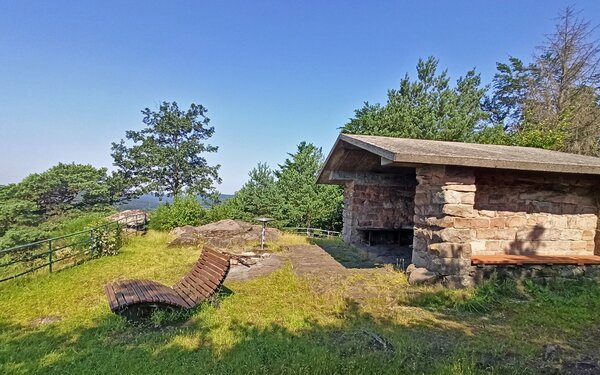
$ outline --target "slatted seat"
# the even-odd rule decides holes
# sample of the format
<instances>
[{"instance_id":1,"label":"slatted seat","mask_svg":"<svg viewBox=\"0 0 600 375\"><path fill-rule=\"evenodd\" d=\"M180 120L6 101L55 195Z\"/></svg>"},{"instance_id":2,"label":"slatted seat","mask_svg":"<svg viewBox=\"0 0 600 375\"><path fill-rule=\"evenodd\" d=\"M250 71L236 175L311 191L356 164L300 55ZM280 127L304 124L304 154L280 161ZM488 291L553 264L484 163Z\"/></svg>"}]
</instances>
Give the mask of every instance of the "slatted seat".
<instances>
[{"instance_id":1,"label":"slatted seat","mask_svg":"<svg viewBox=\"0 0 600 375\"><path fill-rule=\"evenodd\" d=\"M600 256L596 256L592 255L588 256L554 256L532 255L478 255L471 258L472 265L507 265L505 266L514 265L577 265L581 266L586 265L596 265L600 264Z\"/></svg>"},{"instance_id":2,"label":"slatted seat","mask_svg":"<svg viewBox=\"0 0 600 375\"><path fill-rule=\"evenodd\" d=\"M199 259L189 273L184 276L179 282L172 287L166 286L152 280L128 280L115 282L105 285L104 289L108 300L109 305L112 311L131 319L135 319L146 316L154 309L162 307L188 309L193 308L219 290L228 273L230 266L229 256L209 248L204 248Z\"/></svg>"}]
</instances>

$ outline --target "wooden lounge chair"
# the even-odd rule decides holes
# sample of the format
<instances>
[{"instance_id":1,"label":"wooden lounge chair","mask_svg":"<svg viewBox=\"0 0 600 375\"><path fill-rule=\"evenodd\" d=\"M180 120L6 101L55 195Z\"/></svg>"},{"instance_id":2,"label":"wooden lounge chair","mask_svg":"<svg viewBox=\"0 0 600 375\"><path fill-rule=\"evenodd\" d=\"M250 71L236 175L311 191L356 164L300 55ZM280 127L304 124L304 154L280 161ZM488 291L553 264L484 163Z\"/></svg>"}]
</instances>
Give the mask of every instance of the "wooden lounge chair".
<instances>
[{"instance_id":1,"label":"wooden lounge chair","mask_svg":"<svg viewBox=\"0 0 600 375\"><path fill-rule=\"evenodd\" d=\"M210 297L219 290L230 268L229 256L212 249L205 247L202 251L200 258L188 274L172 287L166 286L152 280L128 280L115 282L105 285L104 289L107 296L109 305L112 311L131 320L147 317L156 308L172 308L191 309Z\"/></svg>"}]
</instances>

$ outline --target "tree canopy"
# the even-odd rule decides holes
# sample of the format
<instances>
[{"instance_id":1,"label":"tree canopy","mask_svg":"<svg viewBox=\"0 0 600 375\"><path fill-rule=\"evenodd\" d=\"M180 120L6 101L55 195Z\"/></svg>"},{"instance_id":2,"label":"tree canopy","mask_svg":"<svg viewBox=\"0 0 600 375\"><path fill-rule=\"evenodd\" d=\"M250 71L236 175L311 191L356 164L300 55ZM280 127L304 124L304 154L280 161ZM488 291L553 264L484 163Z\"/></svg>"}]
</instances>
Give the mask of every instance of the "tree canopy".
<instances>
[{"instance_id":1,"label":"tree canopy","mask_svg":"<svg viewBox=\"0 0 600 375\"><path fill-rule=\"evenodd\" d=\"M316 184L317 175L323 164L323 156L321 148L317 148L311 143L301 142L297 147L297 151L289 155L276 173L278 180L277 188L282 202L278 217L290 226L325 228L336 228L341 221L342 199L341 189L337 186Z\"/></svg>"},{"instance_id":2,"label":"tree canopy","mask_svg":"<svg viewBox=\"0 0 600 375\"><path fill-rule=\"evenodd\" d=\"M521 145L539 147L581 154L600 155L600 44L591 38L593 27L572 8L566 8L559 16L554 32L548 35L544 43L538 47L532 62L527 66L519 58L511 57L508 63L498 63L493 82L493 89L484 106L492 115L492 119L498 124L503 124L506 132L505 142Z\"/></svg>"},{"instance_id":3,"label":"tree canopy","mask_svg":"<svg viewBox=\"0 0 600 375\"><path fill-rule=\"evenodd\" d=\"M31 174L18 183L6 185L0 185L0 247L7 247L26 242L36 241L48 236L48 230L42 227L49 219L62 216L74 211L79 212L102 210L108 207L119 199L119 194L105 168L96 168L89 165L60 163L44 172Z\"/></svg>"},{"instance_id":4,"label":"tree canopy","mask_svg":"<svg viewBox=\"0 0 600 375\"><path fill-rule=\"evenodd\" d=\"M249 179L239 191L230 199L211 208L205 216L208 222L228 218L250 220L258 216L266 216L276 219L274 225L292 227L313 227L334 230L341 230L343 201L342 189L338 186L324 185L317 185L316 180L317 175L323 164L323 157L322 150L310 143L300 142L295 153L289 153L283 164L279 165L277 170L270 169L266 163L260 163L249 172Z\"/></svg>"},{"instance_id":5,"label":"tree canopy","mask_svg":"<svg viewBox=\"0 0 600 375\"><path fill-rule=\"evenodd\" d=\"M407 74L401 81L398 89L389 89L385 105L365 103L342 128L342 132L360 134L470 142L491 143L537 147L590 155L600 155L600 44L592 38L593 27L572 8L567 8L560 14L555 29L537 49L530 64L512 55L507 62L497 62L497 71L490 87L481 87L479 74L471 69L452 86L446 70L438 74L438 60L432 57L417 62L417 78L413 81Z\"/></svg>"},{"instance_id":6,"label":"tree canopy","mask_svg":"<svg viewBox=\"0 0 600 375\"><path fill-rule=\"evenodd\" d=\"M149 193L159 196L178 196L182 194L196 194L213 199L216 193L214 184L221 181L218 174L219 165L210 166L203 155L216 152L219 148L203 142L214 134L214 127L209 126L210 120L206 115L207 109L201 105L192 103L188 110L181 110L176 102L163 102L155 112L147 108L142 111L145 128L139 131L130 130L126 132L127 144L124 140L112 144L112 156L124 188L125 195L129 197Z\"/></svg>"},{"instance_id":7,"label":"tree canopy","mask_svg":"<svg viewBox=\"0 0 600 375\"><path fill-rule=\"evenodd\" d=\"M383 106L379 104L372 105L367 102L362 108L355 111L355 116L341 130L345 133L390 136L397 137L459 141L470 141L479 123L487 117L480 105L486 91L481 86L480 76L473 70L468 71L464 77L460 77L452 88L447 71L438 72L439 61L432 56L425 60L420 59L416 65L417 79L413 81L408 74L400 81L399 88L388 90L387 103Z\"/></svg>"},{"instance_id":8,"label":"tree canopy","mask_svg":"<svg viewBox=\"0 0 600 375\"><path fill-rule=\"evenodd\" d=\"M236 194L236 199L239 199L238 206L248 219L259 216L273 216L278 209L281 203L280 195L278 194L275 174L266 163L258 163L258 165L249 172L249 179L244 185Z\"/></svg>"}]
</instances>

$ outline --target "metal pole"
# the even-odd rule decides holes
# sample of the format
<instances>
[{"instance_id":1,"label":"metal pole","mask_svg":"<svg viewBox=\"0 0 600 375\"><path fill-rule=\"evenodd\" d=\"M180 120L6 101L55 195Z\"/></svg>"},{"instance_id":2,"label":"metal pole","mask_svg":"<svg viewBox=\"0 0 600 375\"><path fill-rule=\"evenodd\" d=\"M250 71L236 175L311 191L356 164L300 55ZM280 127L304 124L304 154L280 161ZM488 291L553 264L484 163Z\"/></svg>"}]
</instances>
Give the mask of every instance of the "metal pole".
<instances>
[{"instance_id":1,"label":"metal pole","mask_svg":"<svg viewBox=\"0 0 600 375\"><path fill-rule=\"evenodd\" d=\"M261 250L264 250L264 245L266 234L266 222L264 222L262 223L261 240Z\"/></svg>"},{"instance_id":2,"label":"metal pole","mask_svg":"<svg viewBox=\"0 0 600 375\"><path fill-rule=\"evenodd\" d=\"M48 244L48 248L49 266L49 271L51 274L52 270L52 263L53 259L52 254L52 241L50 240Z\"/></svg>"}]
</instances>

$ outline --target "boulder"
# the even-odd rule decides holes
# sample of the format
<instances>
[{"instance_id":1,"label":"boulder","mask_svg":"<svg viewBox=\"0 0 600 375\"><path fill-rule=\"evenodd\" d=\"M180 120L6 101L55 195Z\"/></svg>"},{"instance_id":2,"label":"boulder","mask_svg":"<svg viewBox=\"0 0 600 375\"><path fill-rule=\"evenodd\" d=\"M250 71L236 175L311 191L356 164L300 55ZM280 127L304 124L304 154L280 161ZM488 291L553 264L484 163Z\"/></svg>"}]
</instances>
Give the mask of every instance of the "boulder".
<instances>
[{"instance_id":1,"label":"boulder","mask_svg":"<svg viewBox=\"0 0 600 375\"><path fill-rule=\"evenodd\" d=\"M176 237L169 245L184 245L189 246L204 243L214 247L226 249L232 247L244 246L249 242L255 242L260 241L262 227L259 225L254 225L243 221L227 219L197 227L190 226L186 226L173 229L170 234ZM266 241L275 241L281 236L282 232L274 228L267 228L266 233Z\"/></svg>"},{"instance_id":2,"label":"boulder","mask_svg":"<svg viewBox=\"0 0 600 375\"><path fill-rule=\"evenodd\" d=\"M413 265L412 263L408 265L405 271L406 274L409 275L417 268L414 264Z\"/></svg>"},{"instance_id":3,"label":"boulder","mask_svg":"<svg viewBox=\"0 0 600 375\"><path fill-rule=\"evenodd\" d=\"M197 233L197 227L196 227L189 225L185 225L187 226L179 227L175 228L170 231L169 234L176 237L183 236L196 235Z\"/></svg>"},{"instance_id":4,"label":"boulder","mask_svg":"<svg viewBox=\"0 0 600 375\"><path fill-rule=\"evenodd\" d=\"M168 233L176 238L168 244L171 246L196 246L203 242L201 237L197 231L197 227L187 225L187 226L175 228Z\"/></svg>"},{"instance_id":5,"label":"boulder","mask_svg":"<svg viewBox=\"0 0 600 375\"><path fill-rule=\"evenodd\" d=\"M409 284L414 285L427 285L434 284L439 279L439 275L437 273L430 271L425 268L414 268L410 274L409 279Z\"/></svg>"},{"instance_id":6,"label":"boulder","mask_svg":"<svg viewBox=\"0 0 600 375\"><path fill-rule=\"evenodd\" d=\"M110 221L120 222L128 227L142 227L146 225L148 220L145 212L141 210L125 210L109 216L106 219Z\"/></svg>"}]
</instances>

